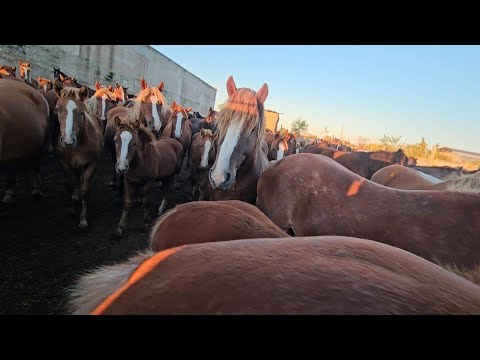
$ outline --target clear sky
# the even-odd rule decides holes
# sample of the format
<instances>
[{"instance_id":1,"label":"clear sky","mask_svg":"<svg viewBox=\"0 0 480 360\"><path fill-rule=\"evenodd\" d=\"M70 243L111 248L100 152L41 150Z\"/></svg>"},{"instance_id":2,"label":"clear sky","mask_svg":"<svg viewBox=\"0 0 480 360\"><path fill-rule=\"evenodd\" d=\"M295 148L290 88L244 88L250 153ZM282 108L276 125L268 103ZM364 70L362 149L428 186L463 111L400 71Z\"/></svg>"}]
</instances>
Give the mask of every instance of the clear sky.
<instances>
[{"instance_id":1,"label":"clear sky","mask_svg":"<svg viewBox=\"0 0 480 360\"><path fill-rule=\"evenodd\" d=\"M480 153L480 144L477 138L480 132L480 46L402 46L398 45L354 46L288 46L198 45L192 46L152 45L159 51L217 89L215 108L227 99L226 80L232 74L238 87L248 87L257 91L266 82L270 88L265 107L281 113L279 123L289 128L292 121L300 116L309 122L309 132L319 134L326 125L330 134L339 137L343 123L343 136L353 142L358 142L359 135L375 142L384 135L401 136L401 142L416 143L424 137L429 145L436 144Z\"/></svg>"}]
</instances>

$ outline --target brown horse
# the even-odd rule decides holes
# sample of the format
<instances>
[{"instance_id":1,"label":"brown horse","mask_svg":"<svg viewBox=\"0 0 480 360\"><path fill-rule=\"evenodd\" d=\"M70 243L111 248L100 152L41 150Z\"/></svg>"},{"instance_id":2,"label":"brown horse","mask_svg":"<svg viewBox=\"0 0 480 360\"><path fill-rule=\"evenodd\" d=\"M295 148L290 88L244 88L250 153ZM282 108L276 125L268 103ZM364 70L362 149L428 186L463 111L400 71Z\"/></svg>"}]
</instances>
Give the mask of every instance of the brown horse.
<instances>
[{"instance_id":1,"label":"brown horse","mask_svg":"<svg viewBox=\"0 0 480 360\"><path fill-rule=\"evenodd\" d=\"M53 90L53 81L49 79L41 77L37 77L36 79L38 84L38 89L41 93L41 94L45 96L52 88Z\"/></svg>"},{"instance_id":2,"label":"brown horse","mask_svg":"<svg viewBox=\"0 0 480 360\"><path fill-rule=\"evenodd\" d=\"M196 244L172 248L156 253L149 251L137 255L122 263L101 267L82 276L69 291L69 307L73 314L112 315L142 314L155 315L179 314L232 315L438 315L480 314L480 287L426 260L400 249L372 241L348 237L326 236L324 237L249 239Z\"/></svg>"},{"instance_id":3,"label":"brown horse","mask_svg":"<svg viewBox=\"0 0 480 360\"><path fill-rule=\"evenodd\" d=\"M87 110L90 114L95 114L101 120L102 132L105 127L107 120L107 115L109 111L117 106L117 102L115 97L113 93L105 87L101 87L85 102Z\"/></svg>"},{"instance_id":4,"label":"brown horse","mask_svg":"<svg viewBox=\"0 0 480 360\"><path fill-rule=\"evenodd\" d=\"M150 226L151 217L150 213L151 201L151 192L154 182L159 180L163 182L162 186L167 193L170 189L172 181L180 171L183 158L183 150L181 144L174 139L166 138L156 139L152 131L148 128L142 126L137 119L134 123L122 121L118 116L114 119L118 129L115 135L116 151L116 170L124 175L124 206L122 215L115 234L120 238L126 225L127 218L134 198L135 192L140 185L143 189L143 204L145 225ZM159 209L160 216L164 209L166 200L165 196Z\"/></svg>"},{"instance_id":5,"label":"brown horse","mask_svg":"<svg viewBox=\"0 0 480 360\"><path fill-rule=\"evenodd\" d=\"M192 137L191 124L190 120L188 118L188 114L191 108L185 108L174 101L171 106L172 112L169 120L162 133L162 137L166 137L173 138L179 141L182 145L185 154L187 154L188 149L189 149Z\"/></svg>"},{"instance_id":6,"label":"brown horse","mask_svg":"<svg viewBox=\"0 0 480 360\"><path fill-rule=\"evenodd\" d=\"M268 87L265 83L258 92L248 88L237 88L231 75L227 81L227 90L229 98L219 112L216 120L218 131L218 149L215 161L209 173L209 178L212 190L210 198L214 200L223 200L236 199L251 203L255 202L257 190L257 182L260 175L269 165L268 159L262 148L264 141L265 128L264 103L268 95Z\"/></svg>"},{"instance_id":7,"label":"brown horse","mask_svg":"<svg viewBox=\"0 0 480 360\"><path fill-rule=\"evenodd\" d=\"M20 72L20 76L27 84L31 86L35 89L38 89L39 84L38 84L37 80L31 77L31 63L28 61L18 61L19 68Z\"/></svg>"},{"instance_id":8,"label":"brown horse","mask_svg":"<svg viewBox=\"0 0 480 360\"><path fill-rule=\"evenodd\" d=\"M204 118L191 118L190 120L192 124L191 128L192 130L192 136L199 132L202 129L209 129L214 133L216 132L216 128L215 121L217 115L217 111L213 110L211 106L209 109L208 115Z\"/></svg>"},{"instance_id":9,"label":"brown horse","mask_svg":"<svg viewBox=\"0 0 480 360\"><path fill-rule=\"evenodd\" d=\"M480 263L480 243L477 238L480 228L480 199L477 194L447 191L397 190L380 185L359 176L329 158L312 154L300 154L296 156L286 157L265 171L259 179L257 205L272 221L290 234L299 236L338 235L351 236L374 240L404 249L428 260L455 264L462 267L473 268Z\"/></svg>"},{"instance_id":10,"label":"brown horse","mask_svg":"<svg viewBox=\"0 0 480 360\"><path fill-rule=\"evenodd\" d=\"M16 77L16 67L11 67L4 65L0 65L0 77Z\"/></svg>"},{"instance_id":11,"label":"brown horse","mask_svg":"<svg viewBox=\"0 0 480 360\"><path fill-rule=\"evenodd\" d=\"M155 251L160 251L181 245L211 242L227 241L241 239L268 238L284 238L289 236L272 222L256 206L237 200L229 200L227 201L196 201L178 205L158 219L150 234L150 248ZM197 214L193 219L192 214ZM183 226L188 222L189 226Z\"/></svg>"},{"instance_id":12,"label":"brown horse","mask_svg":"<svg viewBox=\"0 0 480 360\"><path fill-rule=\"evenodd\" d=\"M333 159L348 169L361 176L369 180L373 174L380 169L386 166L394 164L400 164L404 165L406 162L406 156L402 149L398 149L396 152L384 151L383 150L371 152L345 152L335 151L332 157ZM324 155L328 156L326 153Z\"/></svg>"},{"instance_id":13,"label":"brown horse","mask_svg":"<svg viewBox=\"0 0 480 360\"><path fill-rule=\"evenodd\" d=\"M280 160L285 156L286 156L289 149L289 147L287 142L283 136L283 135L278 134L273 141L269 148L268 156L268 160L270 161L275 160Z\"/></svg>"},{"instance_id":14,"label":"brown horse","mask_svg":"<svg viewBox=\"0 0 480 360\"><path fill-rule=\"evenodd\" d=\"M15 191L17 173L26 172L34 175L33 190L32 195L41 197L40 184L40 162L46 146L48 126L49 109L46 100L38 91L33 89L22 81L18 81L13 78L0 78L0 168L7 176L7 188L2 201L6 203L13 203Z\"/></svg>"},{"instance_id":15,"label":"brown horse","mask_svg":"<svg viewBox=\"0 0 480 360\"><path fill-rule=\"evenodd\" d=\"M81 208L79 228L85 231L88 227L87 211L92 181L96 171L97 162L101 154L103 139L100 121L96 115L88 113L85 103L87 91L85 85L80 88L64 87L57 79L54 84L54 88L57 93L58 98L55 109L57 114L60 128L58 141L55 147L55 152L64 172L65 189L74 206L81 200Z\"/></svg>"},{"instance_id":16,"label":"brown horse","mask_svg":"<svg viewBox=\"0 0 480 360\"><path fill-rule=\"evenodd\" d=\"M441 180L446 180L451 178L462 173L462 167L458 167L456 168L448 166L423 166L411 165L410 168L417 170L434 177Z\"/></svg>"},{"instance_id":17,"label":"brown horse","mask_svg":"<svg viewBox=\"0 0 480 360\"><path fill-rule=\"evenodd\" d=\"M335 150L329 147L323 143L319 143L317 144L311 144L304 147L300 152L301 153L310 153L314 154L323 155L332 158L336 152ZM347 152L337 152L338 155L346 153Z\"/></svg>"},{"instance_id":18,"label":"brown horse","mask_svg":"<svg viewBox=\"0 0 480 360\"><path fill-rule=\"evenodd\" d=\"M391 188L409 190L440 190L464 192L480 192L480 173L460 174L447 180L440 180L429 175L405 166L399 165L391 165L377 171L372 177L371 181Z\"/></svg>"},{"instance_id":19,"label":"brown horse","mask_svg":"<svg viewBox=\"0 0 480 360\"><path fill-rule=\"evenodd\" d=\"M201 129L200 132L194 135L189 149L191 170L191 176L193 185L192 198L193 199L203 200L203 196L205 189L208 184L208 172L215 161L216 151L216 135L214 135L210 129ZM198 193L198 199L197 196L197 191Z\"/></svg>"}]
</instances>

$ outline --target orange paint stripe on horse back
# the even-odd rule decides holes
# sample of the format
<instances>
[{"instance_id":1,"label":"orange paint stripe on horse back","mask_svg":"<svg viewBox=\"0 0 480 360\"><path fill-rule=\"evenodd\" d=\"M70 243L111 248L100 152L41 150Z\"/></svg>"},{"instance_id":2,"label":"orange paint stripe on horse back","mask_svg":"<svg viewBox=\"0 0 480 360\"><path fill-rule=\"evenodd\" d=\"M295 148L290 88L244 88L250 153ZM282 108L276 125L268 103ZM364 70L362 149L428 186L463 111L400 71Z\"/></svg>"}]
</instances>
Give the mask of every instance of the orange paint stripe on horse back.
<instances>
[{"instance_id":1,"label":"orange paint stripe on horse back","mask_svg":"<svg viewBox=\"0 0 480 360\"><path fill-rule=\"evenodd\" d=\"M346 195L348 196L352 196L357 194L358 193L361 186L364 182L366 180L362 179L361 180L357 180L353 181L349 189L348 190Z\"/></svg>"},{"instance_id":2,"label":"orange paint stripe on horse back","mask_svg":"<svg viewBox=\"0 0 480 360\"><path fill-rule=\"evenodd\" d=\"M125 284L120 288L108 297L95 309L91 313L91 315L101 315L117 298L129 288L142 278L149 273L162 261L187 246L188 245L184 245L172 248L160 252L154 255L143 262L132 274Z\"/></svg>"}]
</instances>

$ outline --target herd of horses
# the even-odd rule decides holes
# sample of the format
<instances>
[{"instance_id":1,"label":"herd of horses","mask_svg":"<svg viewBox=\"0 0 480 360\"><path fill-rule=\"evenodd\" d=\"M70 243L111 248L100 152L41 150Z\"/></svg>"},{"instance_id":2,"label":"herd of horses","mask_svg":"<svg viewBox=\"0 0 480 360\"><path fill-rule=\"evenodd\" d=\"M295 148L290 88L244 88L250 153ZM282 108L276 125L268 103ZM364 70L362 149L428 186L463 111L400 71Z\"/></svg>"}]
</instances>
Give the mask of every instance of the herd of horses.
<instances>
[{"instance_id":1,"label":"herd of horses","mask_svg":"<svg viewBox=\"0 0 480 360\"><path fill-rule=\"evenodd\" d=\"M150 229L149 246L124 262L87 270L68 290L70 314L480 314L480 172L442 167L420 167L400 149L396 151L360 152L343 145L317 141L310 144L295 134L266 130L264 104L268 96L267 83L258 90L237 87L232 76L226 81L228 99L217 112L211 108L205 117L174 101L169 104L163 94L164 82L152 87L141 78L141 92L130 96L122 85L104 87L97 83L95 91L55 68L53 80L31 77L30 63L21 60L19 79L15 67L0 66L0 166L7 179L7 188L2 201L7 204L15 201L15 179L18 174L26 174L32 181L32 195L41 197L40 157L51 152L62 166L70 211L80 210L78 228L85 230L89 228L88 207L92 183L100 156L111 156L111 184L123 198L123 213L114 232L117 237L122 237L132 205L141 198L145 225ZM193 186L191 201L168 208L165 197L153 215L152 193L159 182L165 194L178 191L182 173L188 173Z\"/></svg>"}]
</instances>

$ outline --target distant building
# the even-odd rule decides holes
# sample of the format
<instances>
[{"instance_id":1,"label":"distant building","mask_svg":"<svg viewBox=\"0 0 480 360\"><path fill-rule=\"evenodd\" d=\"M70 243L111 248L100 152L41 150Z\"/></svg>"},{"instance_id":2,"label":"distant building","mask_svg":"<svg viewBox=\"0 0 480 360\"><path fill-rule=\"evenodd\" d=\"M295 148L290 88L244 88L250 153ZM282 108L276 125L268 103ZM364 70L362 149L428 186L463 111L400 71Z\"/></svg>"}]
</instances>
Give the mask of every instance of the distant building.
<instances>
[{"instance_id":1,"label":"distant building","mask_svg":"<svg viewBox=\"0 0 480 360\"><path fill-rule=\"evenodd\" d=\"M278 129L277 130L279 119L279 113L272 110L264 110L265 114L266 122L266 128L270 130L275 133Z\"/></svg>"},{"instance_id":2,"label":"distant building","mask_svg":"<svg viewBox=\"0 0 480 360\"><path fill-rule=\"evenodd\" d=\"M446 147L442 147L437 149L438 152L447 153L456 157L466 162L472 162L479 161L480 159L480 153L478 153L462 150L451 148Z\"/></svg>"}]
</instances>

